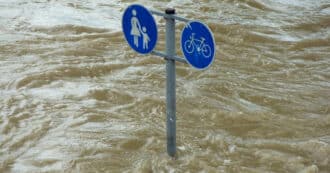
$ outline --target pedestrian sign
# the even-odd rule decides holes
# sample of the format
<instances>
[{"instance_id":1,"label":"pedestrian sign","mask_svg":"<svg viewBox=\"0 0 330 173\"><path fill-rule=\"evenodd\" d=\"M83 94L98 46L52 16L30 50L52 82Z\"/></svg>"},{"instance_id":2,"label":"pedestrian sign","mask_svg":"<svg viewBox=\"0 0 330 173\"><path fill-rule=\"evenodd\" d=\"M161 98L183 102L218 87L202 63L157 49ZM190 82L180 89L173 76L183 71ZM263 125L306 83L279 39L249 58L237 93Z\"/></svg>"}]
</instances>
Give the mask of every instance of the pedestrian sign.
<instances>
[{"instance_id":1,"label":"pedestrian sign","mask_svg":"<svg viewBox=\"0 0 330 173\"><path fill-rule=\"evenodd\" d=\"M145 54L149 53L153 50L156 45L157 41L157 26L155 21L149 10L144 7L140 5L134 4L135 5L130 5L125 11L123 15L122 22L122 28L126 39L131 48L138 52L138 53Z\"/></svg>"},{"instance_id":2,"label":"pedestrian sign","mask_svg":"<svg viewBox=\"0 0 330 173\"><path fill-rule=\"evenodd\" d=\"M181 48L184 56L190 65L191 65L195 68L200 69L204 69L210 66L214 59L215 53L215 43L213 35L211 31L208 27L208 26L200 22L196 21L192 21L187 24L183 30L181 36Z\"/></svg>"}]
</instances>

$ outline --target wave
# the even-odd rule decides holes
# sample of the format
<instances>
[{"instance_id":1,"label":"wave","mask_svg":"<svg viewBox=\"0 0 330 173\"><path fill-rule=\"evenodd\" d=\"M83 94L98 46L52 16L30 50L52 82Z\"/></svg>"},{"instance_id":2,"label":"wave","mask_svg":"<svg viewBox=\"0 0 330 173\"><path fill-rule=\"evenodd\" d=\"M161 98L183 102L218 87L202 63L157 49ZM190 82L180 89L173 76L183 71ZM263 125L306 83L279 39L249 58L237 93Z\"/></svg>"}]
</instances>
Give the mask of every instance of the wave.
<instances>
[{"instance_id":1,"label":"wave","mask_svg":"<svg viewBox=\"0 0 330 173\"><path fill-rule=\"evenodd\" d=\"M34 27L30 28L30 31L33 32L39 32L49 34L64 34L62 33L68 34L72 34L95 33L105 33L110 31L110 30L102 28L97 28L93 27L83 26L69 24L67 25L60 25L52 27Z\"/></svg>"},{"instance_id":2,"label":"wave","mask_svg":"<svg viewBox=\"0 0 330 173\"><path fill-rule=\"evenodd\" d=\"M301 41L294 43L292 47L291 46L291 50L299 50L307 48L320 47L329 47L330 45L330 38L325 38L323 39L319 38L317 39L305 39Z\"/></svg>"},{"instance_id":3,"label":"wave","mask_svg":"<svg viewBox=\"0 0 330 173\"><path fill-rule=\"evenodd\" d=\"M97 65L80 67L71 66L65 67L59 67L52 70L34 74L27 75L24 77L16 81L16 89L23 88L23 87L32 88L36 88L49 84L54 81L58 80L62 80L66 78L70 78L91 77L96 77L104 75L123 68L127 67L129 65L121 64L101 64Z\"/></svg>"},{"instance_id":4,"label":"wave","mask_svg":"<svg viewBox=\"0 0 330 173\"><path fill-rule=\"evenodd\" d=\"M307 22L309 23L304 22L299 24L296 24L292 26L284 27L284 29L288 30L301 31L318 32L323 29L328 29L330 26L330 18L326 16L322 17L323 16L319 16L316 20L313 20L313 22Z\"/></svg>"},{"instance_id":5,"label":"wave","mask_svg":"<svg viewBox=\"0 0 330 173\"><path fill-rule=\"evenodd\" d=\"M242 1L248 5L249 6L259 10L268 11L274 11L274 9L273 9L270 7L269 7L265 4L264 3L257 0L240 0Z\"/></svg>"}]
</instances>

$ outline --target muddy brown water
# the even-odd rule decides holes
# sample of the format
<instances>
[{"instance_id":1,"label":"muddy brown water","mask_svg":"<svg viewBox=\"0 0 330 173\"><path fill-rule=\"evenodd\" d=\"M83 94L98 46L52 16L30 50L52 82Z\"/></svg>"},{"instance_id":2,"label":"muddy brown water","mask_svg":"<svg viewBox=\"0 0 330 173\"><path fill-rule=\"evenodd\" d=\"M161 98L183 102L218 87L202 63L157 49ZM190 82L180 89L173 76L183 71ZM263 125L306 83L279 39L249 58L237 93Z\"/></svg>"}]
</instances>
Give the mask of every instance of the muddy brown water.
<instances>
[{"instance_id":1,"label":"muddy brown water","mask_svg":"<svg viewBox=\"0 0 330 173\"><path fill-rule=\"evenodd\" d=\"M285 173L330 173L330 1L324 0L213 0L208 1L184 0L153 1L97 0L92 1L36 0L30 1L20 0L8 1L0 0L0 172L87 172L166 172ZM177 160L169 158L166 152L165 97L165 61L150 55L139 55L128 46L121 31L121 19L124 8L133 3L142 4L151 9L162 11L167 7L175 7L178 15L207 23L213 32L216 42L216 59L210 68L204 71L193 70L189 65L177 63ZM161 51L164 47L164 19L156 17L160 35L157 49ZM177 22L177 40L179 40L184 23ZM181 55L180 45L177 41L177 53Z\"/></svg>"}]
</instances>

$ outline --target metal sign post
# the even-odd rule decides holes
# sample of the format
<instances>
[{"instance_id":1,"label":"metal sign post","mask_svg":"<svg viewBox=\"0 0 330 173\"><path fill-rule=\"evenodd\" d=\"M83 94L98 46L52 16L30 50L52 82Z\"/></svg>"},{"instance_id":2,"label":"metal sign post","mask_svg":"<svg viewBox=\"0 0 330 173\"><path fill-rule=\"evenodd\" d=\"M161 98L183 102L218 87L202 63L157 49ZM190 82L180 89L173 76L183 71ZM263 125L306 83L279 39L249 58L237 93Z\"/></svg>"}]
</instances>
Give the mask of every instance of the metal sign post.
<instances>
[{"instance_id":1,"label":"metal sign post","mask_svg":"<svg viewBox=\"0 0 330 173\"><path fill-rule=\"evenodd\" d=\"M192 22L189 20L175 15L175 9L170 8L165 10L165 14L157 11L148 10L142 6L137 4L135 5L130 5L125 11L123 15L122 26L125 38L132 49L133 49L139 53L144 54L150 53L154 55L165 58L166 62L166 112L167 120L166 124L167 128L167 151L170 157L175 157L176 153L176 74L175 61L187 63L200 70L207 68L213 61L215 53L215 45L213 35L206 25L199 22ZM164 17L166 22L166 49L165 53L153 50L157 41L157 27L151 14L152 14ZM186 59L176 56L175 43L175 20L183 21L188 23L182 33L181 38L181 48Z\"/></svg>"},{"instance_id":2,"label":"metal sign post","mask_svg":"<svg viewBox=\"0 0 330 173\"><path fill-rule=\"evenodd\" d=\"M166 58L166 104L167 126L167 151L170 156L174 157L176 152L176 77L175 60ZM175 54L175 19L171 18L165 17L166 23L166 31L165 35L166 39L166 54L170 57L174 56ZM176 14L175 13L175 9L166 9L164 14L172 15Z\"/></svg>"}]
</instances>

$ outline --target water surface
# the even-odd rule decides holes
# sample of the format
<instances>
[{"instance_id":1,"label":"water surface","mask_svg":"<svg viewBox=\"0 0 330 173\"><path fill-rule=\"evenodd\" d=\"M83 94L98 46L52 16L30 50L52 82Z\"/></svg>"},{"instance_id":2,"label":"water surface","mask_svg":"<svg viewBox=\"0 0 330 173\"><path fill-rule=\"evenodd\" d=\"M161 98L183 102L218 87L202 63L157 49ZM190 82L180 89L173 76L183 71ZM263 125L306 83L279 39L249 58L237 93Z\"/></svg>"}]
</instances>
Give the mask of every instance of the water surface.
<instances>
[{"instance_id":1,"label":"water surface","mask_svg":"<svg viewBox=\"0 0 330 173\"><path fill-rule=\"evenodd\" d=\"M330 169L330 4L328 0L222 0L198 1L194 0L148 1L144 0L128 1L120 0L68 1L38 0L28 1L22 0L8 1L0 0L0 172L189 172L223 172L227 173L248 172L255 173L274 172L289 172L328 173ZM124 8L133 3L142 4L151 9L163 11L167 7L175 7L178 15L188 18L200 20L208 24L213 32L216 42L216 59L207 71L198 71L185 64L177 63L177 135L178 155L176 160L169 158L166 153L165 96L165 61L150 55L139 55L128 46L121 31L121 19ZM160 36L157 50L164 50L164 19L156 17ZM177 41L185 23L177 22ZM176 51L181 55L179 40Z\"/></svg>"}]
</instances>

